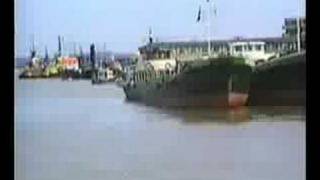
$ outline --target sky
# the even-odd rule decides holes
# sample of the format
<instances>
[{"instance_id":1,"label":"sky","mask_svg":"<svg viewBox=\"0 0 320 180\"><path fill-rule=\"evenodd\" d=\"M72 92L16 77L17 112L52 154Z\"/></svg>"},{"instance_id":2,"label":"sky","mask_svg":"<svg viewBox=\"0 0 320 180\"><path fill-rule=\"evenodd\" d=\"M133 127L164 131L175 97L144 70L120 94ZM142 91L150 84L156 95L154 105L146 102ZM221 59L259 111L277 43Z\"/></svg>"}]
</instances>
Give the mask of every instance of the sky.
<instances>
[{"instance_id":1,"label":"sky","mask_svg":"<svg viewBox=\"0 0 320 180\"><path fill-rule=\"evenodd\" d=\"M106 49L116 52L137 52L137 48L144 44L150 27L152 28L153 36L159 40L192 39L199 39L204 38L206 34L204 22L196 23L199 6L204 10L206 7L206 0L15 0L15 56L28 56L32 42L34 38L36 48L40 54L44 52L46 45L50 54L56 52L58 44L57 39L58 35L63 35L66 50L73 51L73 44L81 45L85 52L89 50L90 43L95 43L98 50L102 50L105 42ZM232 38L236 36L249 37L268 37L281 36L284 19L288 17L305 16L305 0L209 0L215 4L217 11L217 15L211 19L211 39L225 39Z\"/></svg>"}]
</instances>

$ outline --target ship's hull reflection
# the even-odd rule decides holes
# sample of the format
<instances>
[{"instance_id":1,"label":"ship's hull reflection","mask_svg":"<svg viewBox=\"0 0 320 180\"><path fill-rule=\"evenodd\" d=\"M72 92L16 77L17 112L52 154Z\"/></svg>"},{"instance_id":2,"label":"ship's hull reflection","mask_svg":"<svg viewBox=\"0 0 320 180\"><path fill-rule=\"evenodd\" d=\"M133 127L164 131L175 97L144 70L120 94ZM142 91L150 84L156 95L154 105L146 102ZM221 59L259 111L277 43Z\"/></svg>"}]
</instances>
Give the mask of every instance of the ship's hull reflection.
<instances>
[{"instance_id":1,"label":"ship's hull reflection","mask_svg":"<svg viewBox=\"0 0 320 180\"><path fill-rule=\"evenodd\" d=\"M251 120L251 116L250 109L247 107L239 107L237 108L176 108L172 109L162 108L161 109L164 113L178 118L184 123L202 123L209 122L230 123L236 123L247 122Z\"/></svg>"},{"instance_id":2,"label":"ship's hull reflection","mask_svg":"<svg viewBox=\"0 0 320 180\"><path fill-rule=\"evenodd\" d=\"M288 120L304 120L305 114L305 107L295 106L279 106L281 107L273 106L268 106L264 107L260 106L253 107L247 106L232 108L167 108L163 107L161 108L156 108L162 113L179 118L183 123L202 123L206 122L227 123L242 123L252 121L269 121Z\"/></svg>"}]
</instances>

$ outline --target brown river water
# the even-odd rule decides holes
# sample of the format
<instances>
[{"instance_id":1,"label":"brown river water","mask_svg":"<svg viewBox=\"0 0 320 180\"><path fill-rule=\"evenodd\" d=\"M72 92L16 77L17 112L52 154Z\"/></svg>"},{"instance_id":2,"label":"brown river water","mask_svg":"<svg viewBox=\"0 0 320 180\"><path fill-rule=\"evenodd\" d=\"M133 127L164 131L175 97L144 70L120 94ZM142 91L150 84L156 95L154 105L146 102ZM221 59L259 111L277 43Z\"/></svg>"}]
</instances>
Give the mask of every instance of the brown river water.
<instances>
[{"instance_id":1,"label":"brown river water","mask_svg":"<svg viewBox=\"0 0 320 180\"><path fill-rule=\"evenodd\" d=\"M92 86L90 81L34 80L16 80L15 96L15 180L119 180L123 179L136 180L261 180L305 180L306 169L305 164L306 157L305 142L306 133L305 126L305 107L247 107L236 109L164 109L145 106L141 104L126 102L122 89L113 84Z\"/></svg>"}]
</instances>

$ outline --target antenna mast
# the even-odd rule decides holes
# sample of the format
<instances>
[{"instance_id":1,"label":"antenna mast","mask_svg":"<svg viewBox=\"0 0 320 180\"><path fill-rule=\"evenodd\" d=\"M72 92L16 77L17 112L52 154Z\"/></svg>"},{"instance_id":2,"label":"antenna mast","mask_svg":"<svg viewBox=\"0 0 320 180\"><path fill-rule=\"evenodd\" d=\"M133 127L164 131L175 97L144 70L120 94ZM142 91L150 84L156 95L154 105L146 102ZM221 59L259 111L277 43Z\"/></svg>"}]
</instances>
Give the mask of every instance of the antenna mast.
<instances>
[{"instance_id":1,"label":"antenna mast","mask_svg":"<svg viewBox=\"0 0 320 180\"><path fill-rule=\"evenodd\" d=\"M211 42L211 36L210 38L211 34L211 18L210 20L211 16L211 7L210 0L207 0L208 7L207 12L208 10L207 15L208 15L207 19L208 23L207 21L208 33L207 31L208 35L208 55L210 58L211 52L211 45L210 40Z\"/></svg>"},{"instance_id":2,"label":"antenna mast","mask_svg":"<svg viewBox=\"0 0 320 180\"><path fill-rule=\"evenodd\" d=\"M301 46L300 33L300 17L299 17L295 20L297 21L296 25L297 23L297 48L299 54L301 50Z\"/></svg>"},{"instance_id":3,"label":"antenna mast","mask_svg":"<svg viewBox=\"0 0 320 180\"><path fill-rule=\"evenodd\" d=\"M61 40L61 46L62 44L61 52L62 50L61 55L62 56L64 54L65 50L64 41L64 37L62 35Z\"/></svg>"},{"instance_id":4,"label":"antenna mast","mask_svg":"<svg viewBox=\"0 0 320 180\"><path fill-rule=\"evenodd\" d=\"M45 60L46 62L49 61L49 58L47 46L45 46Z\"/></svg>"},{"instance_id":5,"label":"antenna mast","mask_svg":"<svg viewBox=\"0 0 320 180\"><path fill-rule=\"evenodd\" d=\"M212 14L211 16L212 6L213 6L214 15L216 16L216 8L214 3L211 4L210 0L206 0L208 6L207 11L208 11L207 14L208 18L207 16L207 23L208 31L207 29L208 33L207 31L208 35L208 56L211 56L211 20Z\"/></svg>"},{"instance_id":6,"label":"antenna mast","mask_svg":"<svg viewBox=\"0 0 320 180\"><path fill-rule=\"evenodd\" d=\"M103 55L103 61L106 61L106 43L104 41L104 46L103 49L104 49L103 52L104 50Z\"/></svg>"},{"instance_id":7,"label":"antenna mast","mask_svg":"<svg viewBox=\"0 0 320 180\"><path fill-rule=\"evenodd\" d=\"M35 51L35 39L33 34L32 37L32 51Z\"/></svg>"},{"instance_id":8,"label":"antenna mast","mask_svg":"<svg viewBox=\"0 0 320 180\"><path fill-rule=\"evenodd\" d=\"M32 44L31 55L31 59L33 59L36 55L35 45L35 41L34 34L32 34Z\"/></svg>"},{"instance_id":9,"label":"antenna mast","mask_svg":"<svg viewBox=\"0 0 320 180\"><path fill-rule=\"evenodd\" d=\"M73 42L73 50L74 52L73 53L75 57L76 55L76 42Z\"/></svg>"},{"instance_id":10,"label":"antenna mast","mask_svg":"<svg viewBox=\"0 0 320 180\"><path fill-rule=\"evenodd\" d=\"M58 39L58 56L59 58L62 54L61 50L62 51L61 41L61 37L59 34Z\"/></svg>"},{"instance_id":11,"label":"antenna mast","mask_svg":"<svg viewBox=\"0 0 320 180\"><path fill-rule=\"evenodd\" d=\"M152 28L150 26L149 29L149 43L152 44L153 42L152 32Z\"/></svg>"}]
</instances>

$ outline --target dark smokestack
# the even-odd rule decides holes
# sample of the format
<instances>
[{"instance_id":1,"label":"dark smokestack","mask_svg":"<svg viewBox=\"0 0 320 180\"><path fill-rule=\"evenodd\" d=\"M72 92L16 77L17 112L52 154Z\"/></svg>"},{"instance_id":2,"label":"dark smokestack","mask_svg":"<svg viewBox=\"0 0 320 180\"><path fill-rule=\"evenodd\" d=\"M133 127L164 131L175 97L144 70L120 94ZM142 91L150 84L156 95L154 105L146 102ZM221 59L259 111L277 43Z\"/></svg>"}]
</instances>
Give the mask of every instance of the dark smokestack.
<instances>
[{"instance_id":1,"label":"dark smokestack","mask_svg":"<svg viewBox=\"0 0 320 180\"><path fill-rule=\"evenodd\" d=\"M45 46L45 57L44 61L47 62L49 61L49 57L48 53L47 46Z\"/></svg>"},{"instance_id":2,"label":"dark smokestack","mask_svg":"<svg viewBox=\"0 0 320 180\"><path fill-rule=\"evenodd\" d=\"M32 49L30 50L31 58L32 60L36 55L35 45L34 34L32 37Z\"/></svg>"},{"instance_id":3,"label":"dark smokestack","mask_svg":"<svg viewBox=\"0 0 320 180\"><path fill-rule=\"evenodd\" d=\"M31 59L32 59L36 56L36 52L33 48L31 51Z\"/></svg>"},{"instance_id":4,"label":"dark smokestack","mask_svg":"<svg viewBox=\"0 0 320 180\"><path fill-rule=\"evenodd\" d=\"M149 43L152 44L153 43L152 30L150 26L149 31Z\"/></svg>"},{"instance_id":5,"label":"dark smokestack","mask_svg":"<svg viewBox=\"0 0 320 180\"><path fill-rule=\"evenodd\" d=\"M96 54L95 50L95 46L96 45L92 44L90 46L90 60L92 64L93 68L95 66Z\"/></svg>"},{"instance_id":6,"label":"dark smokestack","mask_svg":"<svg viewBox=\"0 0 320 180\"><path fill-rule=\"evenodd\" d=\"M61 56L62 47L61 44L61 38L62 37L58 36L58 56Z\"/></svg>"},{"instance_id":7,"label":"dark smokestack","mask_svg":"<svg viewBox=\"0 0 320 180\"><path fill-rule=\"evenodd\" d=\"M84 55L83 54L82 45L81 47L80 45L79 50L80 55L79 56L83 58Z\"/></svg>"}]
</instances>

